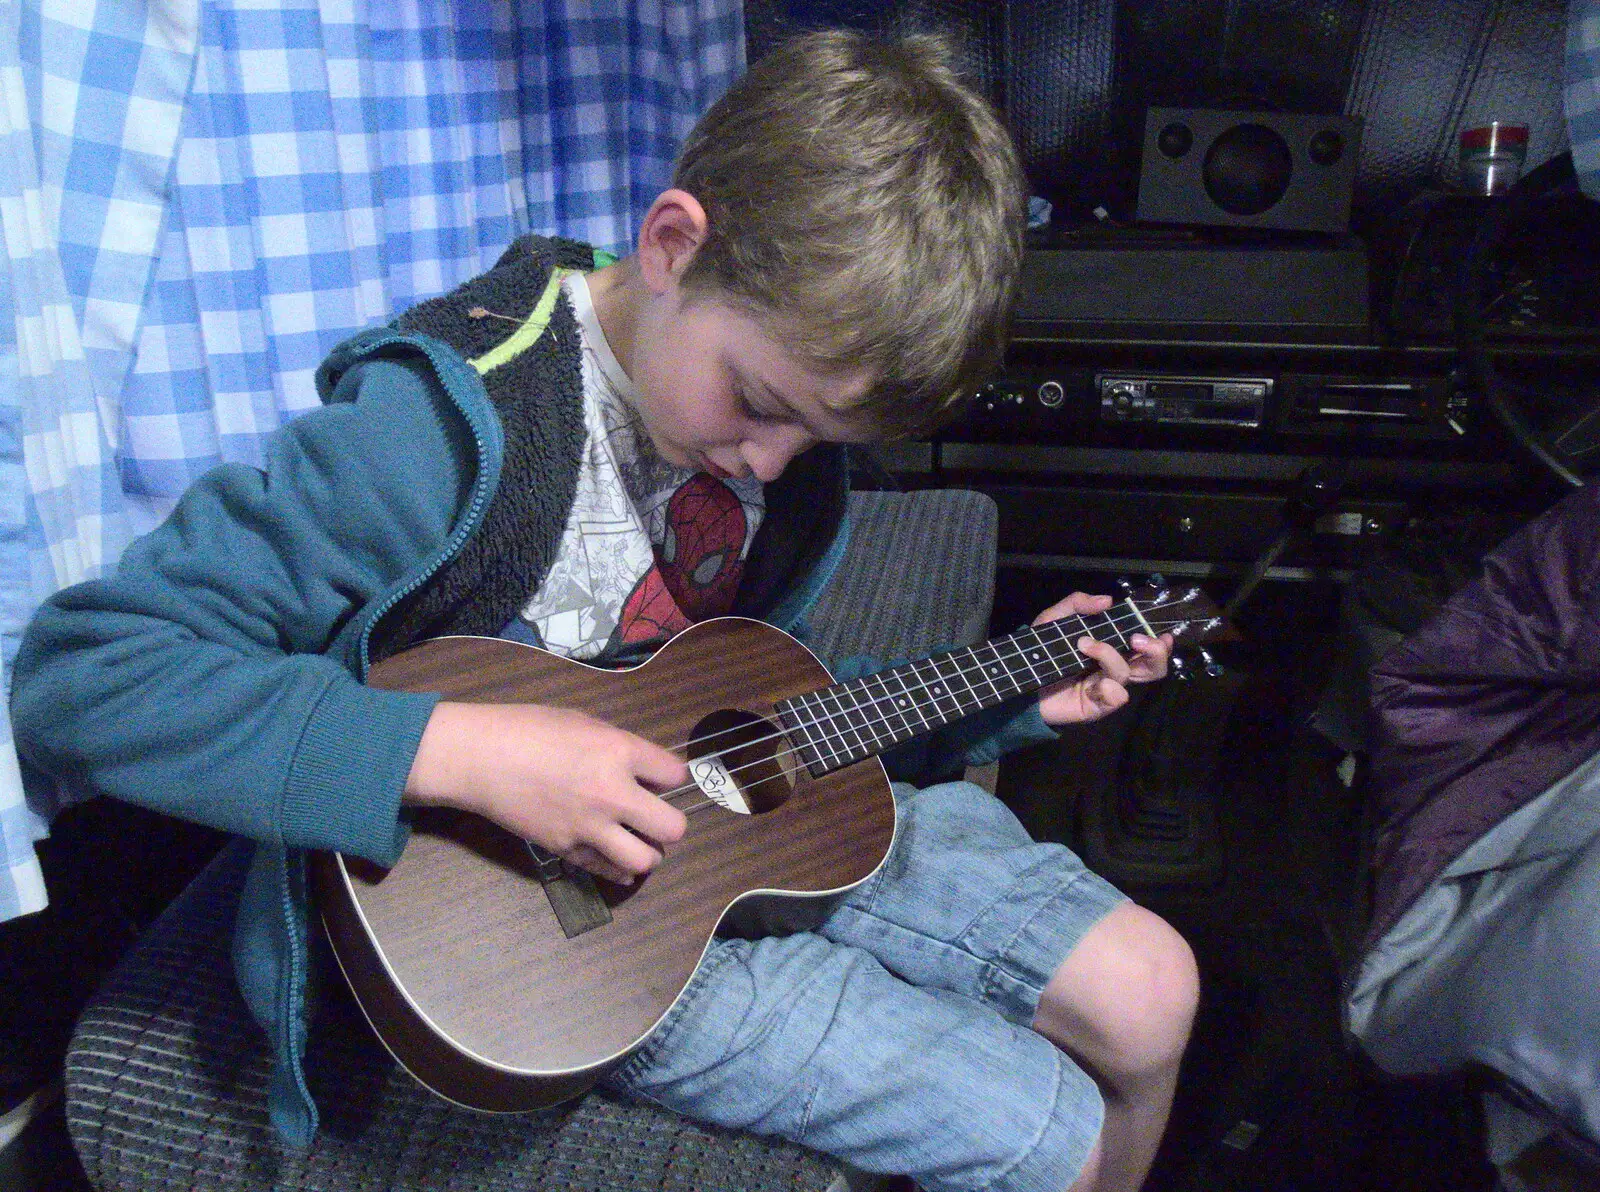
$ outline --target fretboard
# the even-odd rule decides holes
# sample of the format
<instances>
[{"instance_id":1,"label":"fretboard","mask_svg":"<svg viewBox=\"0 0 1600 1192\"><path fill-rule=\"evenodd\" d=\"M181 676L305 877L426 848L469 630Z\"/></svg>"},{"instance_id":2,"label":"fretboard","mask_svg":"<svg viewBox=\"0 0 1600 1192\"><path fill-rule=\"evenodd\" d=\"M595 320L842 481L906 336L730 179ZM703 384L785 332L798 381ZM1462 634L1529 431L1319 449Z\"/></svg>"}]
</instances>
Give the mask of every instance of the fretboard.
<instances>
[{"instance_id":1,"label":"fretboard","mask_svg":"<svg viewBox=\"0 0 1600 1192\"><path fill-rule=\"evenodd\" d=\"M1017 697L1078 674L1095 665L1074 646L1086 635L1127 652L1129 635L1149 629L1132 601L1126 601L1106 613L1067 617L995 639L784 700L775 709L795 751L813 776L820 776Z\"/></svg>"}]
</instances>

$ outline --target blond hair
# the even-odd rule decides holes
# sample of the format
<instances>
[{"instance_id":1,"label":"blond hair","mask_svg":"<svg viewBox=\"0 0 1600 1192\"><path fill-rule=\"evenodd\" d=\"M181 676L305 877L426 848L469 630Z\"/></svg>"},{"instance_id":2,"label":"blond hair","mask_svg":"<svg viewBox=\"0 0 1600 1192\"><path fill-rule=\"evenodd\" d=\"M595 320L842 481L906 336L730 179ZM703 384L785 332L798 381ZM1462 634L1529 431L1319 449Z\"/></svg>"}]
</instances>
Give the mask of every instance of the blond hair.
<instances>
[{"instance_id":1,"label":"blond hair","mask_svg":"<svg viewBox=\"0 0 1600 1192\"><path fill-rule=\"evenodd\" d=\"M696 124L678 160L673 184L693 194L707 212L708 228L682 283L692 298L713 298L744 309L799 361L825 372L865 366L875 382L854 411L885 435L924 433L938 425L999 365L1021 256L1025 195L1015 148L992 109L955 77L944 41L924 34L889 43L838 29L795 37L763 58Z\"/></svg>"}]
</instances>

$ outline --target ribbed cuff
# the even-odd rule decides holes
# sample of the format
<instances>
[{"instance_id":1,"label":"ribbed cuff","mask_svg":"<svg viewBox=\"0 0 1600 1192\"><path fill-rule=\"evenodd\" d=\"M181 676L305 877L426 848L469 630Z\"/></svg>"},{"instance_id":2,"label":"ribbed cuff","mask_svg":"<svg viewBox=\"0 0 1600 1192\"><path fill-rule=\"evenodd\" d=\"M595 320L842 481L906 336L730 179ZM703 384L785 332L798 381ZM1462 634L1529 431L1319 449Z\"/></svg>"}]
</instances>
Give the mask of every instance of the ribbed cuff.
<instances>
[{"instance_id":1,"label":"ribbed cuff","mask_svg":"<svg viewBox=\"0 0 1600 1192\"><path fill-rule=\"evenodd\" d=\"M330 850L361 856L381 865L393 865L408 838L399 816L402 795L425 727L441 697L437 694L377 690L352 681L336 681L327 688L305 725L284 789L281 824L286 846Z\"/></svg>"},{"instance_id":2,"label":"ribbed cuff","mask_svg":"<svg viewBox=\"0 0 1600 1192\"><path fill-rule=\"evenodd\" d=\"M1059 733L1044 721L1038 700L1035 696L1020 696L941 731L938 741L966 765L986 765L1017 749L1057 739Z\"/></svg>"}]
</instances>

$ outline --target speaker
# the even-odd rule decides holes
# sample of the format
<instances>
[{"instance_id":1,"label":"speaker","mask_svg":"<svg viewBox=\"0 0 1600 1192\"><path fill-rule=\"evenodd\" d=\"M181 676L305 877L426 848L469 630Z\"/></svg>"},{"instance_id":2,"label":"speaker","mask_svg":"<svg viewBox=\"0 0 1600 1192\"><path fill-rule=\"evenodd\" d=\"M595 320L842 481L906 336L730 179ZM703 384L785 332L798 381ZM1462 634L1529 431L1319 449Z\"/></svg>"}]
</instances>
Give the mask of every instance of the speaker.
<instances>
[{"instance_id":1,"label":"speaker","mask_svg":"<svg viewBox=\"0 0 1600 1192\"><path fill-rule=\"evenodd\" d=\"M1347 230L1360 141L1360 120L1347 116L1151 107L1147 109L1136 212L1140 221L1338 233Z\"/></svg>"}]
</instances>

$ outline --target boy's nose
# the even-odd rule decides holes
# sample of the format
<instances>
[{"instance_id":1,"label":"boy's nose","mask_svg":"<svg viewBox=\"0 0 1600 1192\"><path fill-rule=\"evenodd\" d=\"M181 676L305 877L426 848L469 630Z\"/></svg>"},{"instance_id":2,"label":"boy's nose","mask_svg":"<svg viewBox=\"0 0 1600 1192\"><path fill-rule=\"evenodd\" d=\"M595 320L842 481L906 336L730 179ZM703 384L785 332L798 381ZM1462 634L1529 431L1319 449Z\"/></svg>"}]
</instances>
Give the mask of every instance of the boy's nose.
<instances>
[{"instance_id":1,"label":"boy's nose","mask_svg":"<svg viewBox=\"0 0 1600 1192\"><path fill-rule=\"evenodd\" d=\"M814 437L802 427L791 425L782 425L763 429L757 434L745 439L741 445L741 455L755 477L763 483L771 483L779 477L793 458L814 444Z\"/></svg>"}]
</instances>

